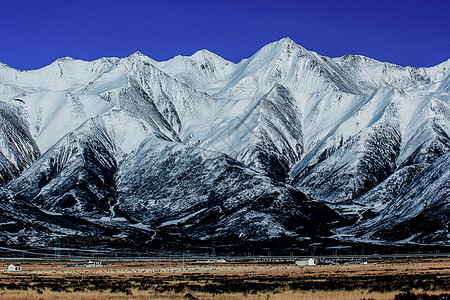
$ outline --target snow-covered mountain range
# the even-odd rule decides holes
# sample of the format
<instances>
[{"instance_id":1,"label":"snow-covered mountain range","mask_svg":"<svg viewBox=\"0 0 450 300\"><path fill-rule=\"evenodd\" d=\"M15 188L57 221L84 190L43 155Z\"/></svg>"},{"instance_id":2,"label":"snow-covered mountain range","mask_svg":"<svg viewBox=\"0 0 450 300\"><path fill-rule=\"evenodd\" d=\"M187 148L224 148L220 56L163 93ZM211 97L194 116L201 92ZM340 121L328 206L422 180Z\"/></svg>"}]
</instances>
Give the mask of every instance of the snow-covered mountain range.
<instances>
[{"instance_id":1,"label":"snow-covered mountain range","mask_svg":"<svg viewBox=\"0 0 450 300\"><path fill-rule=\"evenodd\" d=\"M100 243L105 240L142 243L149 246L165 239L185 239L207 241L267 241L286 238L303 241L326 237L348 242L449 244L450 196L450 60L431 68L402 67L357 55L329 58L303 48L287 37L264 47L251 57L236 64L206 50L159 63L138 52L126 58L103 58L92 62L63 58L39 70L21 71L0 64L0 240L8 244L51 244L55 238L86 239Z\"/></svg>"}]
</instances>

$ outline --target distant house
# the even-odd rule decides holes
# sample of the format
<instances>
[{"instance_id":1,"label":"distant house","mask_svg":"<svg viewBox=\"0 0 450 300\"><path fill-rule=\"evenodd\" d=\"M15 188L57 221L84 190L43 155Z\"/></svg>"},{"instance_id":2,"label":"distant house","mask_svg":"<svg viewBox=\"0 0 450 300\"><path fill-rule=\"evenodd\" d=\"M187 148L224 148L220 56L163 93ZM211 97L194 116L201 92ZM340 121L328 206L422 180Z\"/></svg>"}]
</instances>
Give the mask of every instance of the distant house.
<instances>
[{"instance_id":1,"label":"distant house","mask_svg":"<svg viewBox=\"0 0 450 300\"><path fill-rule=\"evenodd\" d=\"M91 260L88 262L88 266L94 266L94 267L98 266L102 266L102 262L98 260Z\"/></svg>"},{"instance_id":2,"label":"distant house","mask_svg":"<svg viewBox=\"0 0 450 300\"><path fill-rule=\"evenodd\" d=\"M300 259L295 262L295 265L300 266L307 266L316 265L316 264L315 260L311 258L306 258L308 259Z\"/></svg>"},{"instance_id":3,"label":"distant house","mask_svg":"<svg viewBox=\"0 0 450 300\"><path fill-rule=\"evenodd\" d=\"M10 264L8 267L8 271L22 271L22 266L18 264Z\"/></svg>"}]
</instances>

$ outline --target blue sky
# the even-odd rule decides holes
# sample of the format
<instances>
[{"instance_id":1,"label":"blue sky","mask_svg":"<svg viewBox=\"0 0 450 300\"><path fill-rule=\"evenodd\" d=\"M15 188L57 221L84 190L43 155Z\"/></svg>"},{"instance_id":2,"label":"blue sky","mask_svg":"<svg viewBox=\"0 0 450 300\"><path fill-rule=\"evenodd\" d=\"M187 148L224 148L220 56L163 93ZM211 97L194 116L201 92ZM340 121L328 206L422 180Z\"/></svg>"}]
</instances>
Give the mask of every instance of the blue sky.
<instances>
[{"instance_id":1,"label":"blue sky","mask_svg":"<svg viewBox=\"0 0 450 300\"><path fill-rule=\"evenodd\" d=\"M236 62L253 54L264 45L288 36L301 45L320 54L333 57L349 54L357 54L402 65L423 66L433 66L450 58L450 0L417 1L413 0L357 0L273 1L261 0L257 1L171 0L160 1L140 0L117 1L89 0L67 1L6 0L0 2L0 61L19 69L35 69L46 65L58 58L68 56L85 60L91 60L106 56L124 57L139 51L157 60L166 60L178 54L189 55L200 49L206 48L229 60Z\"/></svg>"}]
</instances>

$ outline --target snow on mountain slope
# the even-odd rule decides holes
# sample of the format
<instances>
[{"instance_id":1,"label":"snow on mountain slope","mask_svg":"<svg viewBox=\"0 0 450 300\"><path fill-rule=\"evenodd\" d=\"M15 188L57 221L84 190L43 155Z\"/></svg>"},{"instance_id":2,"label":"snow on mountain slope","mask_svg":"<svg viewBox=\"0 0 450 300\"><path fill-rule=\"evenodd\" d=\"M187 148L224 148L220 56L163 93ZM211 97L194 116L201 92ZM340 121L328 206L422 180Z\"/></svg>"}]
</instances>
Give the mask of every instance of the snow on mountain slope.
<instances>
[{"instance_id":1,"label":"snow on mountain slope","mask_svg":"<svg viewBox=\"0 0 450 300\"><path fill-rule=\"evenodd\" d=\"M85 86L96 79L103 74L109 71L110 69L119 60L116 58L102 58L98 60L90 62L86 62L81 60L76 60L68 57L59 59L47 66L38 70L24 71L11 68L4 64L0 66L0 83L26 89L27 91L46 90L60 91L63 90L72 89L75 87L81 87Z\"/></svg>"},{"instance_id":2,"label":"snow on mountain slope","mask_svg":"<svg viewBox=\"0 0 450 300\"><path fill-rule=\"evenodd\" d=\"M360 98L364 101L361 107L356 106L351 115L347 115L345 121L338 122L336 127L331 129L323 139L316 143L314 148L310 148L304 158L293 170L291 175L296 186L307 187L310 194L329 202L342 202L352 199L365 192L387 176L395 169L396 160L399 155L402 141L402 116L408 113L403 106L404 102L409 102L409 99L396 90L382 89L367 97ZM329 118L330 121L335 119Z\"/></svg>"},{"instance_id":3,"label":"snow on mountain slope","mask_svg":"<svg viewBox=\"0 0 450 300\"><path fill-rule=\"evenodd\" d=\"M448 61L432 68L424 68L402 67L393 64L381 62L363 56L355 55L346 55L342 57L329 59L342 73L351 78L353 82L361 91L368 90L373 90L382 87L388 87L405 89L410 88L415 88L441 80L445 77Z\"/></svg>"},{"instance_id":4,"label":"snow on mountain slope","mask_svg":"<svg viewBox=\"0 0 450 300\"><path fill-rule=\"evenodd\" d=\"M449 104L450 60L431 68L402 67L356 55L328 58L307 50L286 38L263 47L251 57L234 64L204 49L188 57L178 56L166 62L157 62L138 52L126 58L104 58L89 63L65 57L39 70L21 71L0 65L0 117L8 121L0 124L0 184L12 180L8 187L14 198L31 201L36 207L78 217L98 219L112 217L108 226L115 226L114 216L118 214L155 230L173 232L184 226L186 235L216 237L239 231L247 239L301 235L304 220L302 210L307 210L311 220L318 218L309 208L330 212L326 206L304 204L307 200L299 191L316 200L324 202L357 222L355 226L335 231L342 235L346 231L370 239L382 232L389 233L388 240L409 239L379 226L377 233L364 224L382 224L392 204L399 205L406 196L419 204L395 212L402 223L417 226L416 218L422 212L428 216L427 207L420 204L424 197L407 193L414 183L422 182L421 189L430 186L447 200L447 193L438 184L448 184L446 177L439 179L436 174L445 174L447 154L450 148L450 121ZM445 232L432 237L431 231L412 241L440 243L447 238ZM273 207L274 203L281 203L293 213L285 217ZM257 191L263 187L272 192L261 198ZM441 213L434 222L446 222ZM442 212L446 206L435 206ZM228 211L223 206L231 201ZM165 219L154 217L159 212Z\"/></svg>"},{"instance_id":5,"label":"snow on mountain slope","mask_svg":"<svg viewBox=\"0 0 450 300\"><path fill-rule=\"evenodd\" d=\"M188 57L184 56L177 56L167 61L161 62L154 62L155 65L169 75L176 75L180 78L182 78L185 83L198 89L202 89L206 86L224 80L233 69L235 64L222 58L219 56L205 49L199 51Z\"/></svg>"},{"instance_id":6,"label":"snow on mountain slope","mask_svg":"<svg viewBox=\"0 0 450 300\"><path fill-rule=\"evenodd\" d=\"M436 99L431 99L427 108L421 111L422 114L432 116L424 119L424 123L417 122L409 125L413 127L412 135L407 138L403 143L405 145L397 160L397 165L395 172L377 186L362 196L354 200L354 203L362 206L361 210L368 211L372 214L380 213L386 206L390 202L406 191L410 190L410 185L418 180L422 180L423 174L439 157L444 156L450 149L450 139L448 135L450 122L448 105ZM423 139L424 135L429 138L424 141Z\"/></svg>"},{"instance_id":7,"label":"snow on mountain slope","mask_svg":"<svg viewBox=\"0 0 450 300\"><path fill-rule=\"evenodd\" d=\"M74 130L89 118L105 112L111 108L110 104L99 97L94 95L79 95L77 92L70 91L41 91L21 97L22 102L21 105L26 112L30 126L30 131L32 135L42 152L45 152L67 133Z\"/></svg>"},{"instance_id":8,"label":"snow on mountain slope","mask_svg":"<svg viewBox=\"0 0 450 300\"><path fill-rule=\"evenodd\" d=\"M102 114L115 107L126 110L150 122L158 122L153 125L159 127L163 133L172 139L177 140L177 135L184 123L195 117L216 104L215 100L172 78L150 64L151 60L141 54L137 53L129 57L121 60L115 58L98 60L93 62L85 62L67 58L58 60L49 66L35 71L20 71L4 66L0 70L0 82L11 91L4 96L10 96L4 101L20 102L26 112L32 134L42 152L48 150L55 142L90 118ZM153 116L148 116L149 109L153 111ZM146 98L135 102L136 97Z\"/></svg>"},{"instance_id":9,"label":"snow on mountain slope","mask_svg":"<svg viewBox=\"0 0 450 300\"><path fill-rule=\"evenodd\" d=\"M216 98L237 100L242 99L258 98L263 95L277 83L281 84L295 90L306 92L314 92L323 91L331 88L338 89L348 92L355 92L349 82L350 78L345 78L328 65L324 58L298 45L289 38L285 38L279 41L272 43L264 47L251 57L243 60L236 65L218 58L210 59L205 58L198 62L198 52L190 57L177 57L164 63L157 63L158 67L169 74L182 78L185 82L191 82L198 88ZM206 72L202 70L198 71L185 61L194 61L206 65L220 66L213 69L219 69L218 76L205 80L197 74Z\"/></svg>"},{"instance_id":10,"label":"snow on mountain slope","mask_svg":"<svg viewBox=\"0 0 450 300\"><path fill-rule=\"evenodd\" d=\"M217 105L217 101L205 93L199 92L194 88L183 83L183 82L169 76L153 65L153 61L139 53L137 53L123 60L124 68L130 78L136 82L154 103L160 112L176 133L181 134L181 129L191 122L194 122L202 118L206 115L211 115L214 109Z\"/></svg>"},{"instance_id":11,"label":"snow on mountain slope","mask_svg":"<svg viewBox=\"0 0 450 300\"><path fill-rule=\"evenodd\" d=\"M303 132L305 155L306 159L310 151L317 155L328 149L338 147L342 140L348 140L375 121L380 110L389 103L389 99L379 101L382 97L377 96L394 89L413 88L430 87L433 83L443 79L447 73L444 63L434 68L404 68L390 64L382 63L359 56L347 56L342 58L332 59L320 56L299 46L289 39L285 38L277 42L267 45L250 58L230 67L227 75L210 82L196 81L195 86L218 99L220 103L212 117L202 118L200 122L190 125L184 134L204 147L226 153L241 160L240 153L251 145L258 124L252 116L261 98L279 83L289 90L303 119L299 122ZM172 75L185 81L187 76L194 82L197 77L192 75L193 71L182 64L174 65L180 58L158 65L164 70L168 69ZM406 118L403 123L409 123L410 112L405 110ZM279 101L276 105L281 108L286 103ZM212 124L209 131L202 124ZM297 140L290 140L290 144L295 144ZM171 64L170 71L166 64ZM280 141L272 140L272 144Z\"/></svg>"},{"instance_id":12,"label":"snow on mountain slope","mask_svg":"<svg viewBox=\"0 0 450 300\"><path fill-rule=\"evenodd\" d=\"M15 93L3 95L5 101L19 104L23 110L30 127L29 131L43 153L66 134L76 128L89 118L107 111L112 106L97 95L85 95L80 93L81 90L112 68L118 59L101 59L91 62L86 62L67 58L56 60L50 65L41 69L30 71L22 71L10 68L4 65L0 68L0 83L12 87Z\"/></svg>"}]
</instances>

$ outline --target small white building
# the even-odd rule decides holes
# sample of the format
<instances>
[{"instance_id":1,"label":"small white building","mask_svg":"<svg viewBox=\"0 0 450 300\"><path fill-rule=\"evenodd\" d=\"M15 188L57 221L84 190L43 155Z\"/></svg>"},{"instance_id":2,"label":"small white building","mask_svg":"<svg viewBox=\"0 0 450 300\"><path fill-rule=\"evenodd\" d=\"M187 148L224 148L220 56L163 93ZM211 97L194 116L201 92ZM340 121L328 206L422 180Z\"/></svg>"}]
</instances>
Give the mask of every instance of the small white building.
<instances>
[{"instance_id":1,"label":"small white building","mask_svg":"<svg viewBox=\"0 0 450 300\"><path fill-rule=\"evenodd\" d=\"M295 262L295 265L300 266L307 266L316 265L316 263L314 259L312 258L308 258L304 259L300 259Z\"/></svg>"},{"instance_id":2,"label":"small white building","mask_svg":"<svg viewBox=\"0 0 450 300\"><path fill-rule=\"evenodd\" d=\"M88 266L92 266L96 267L98 266L102 266L102 262L98 260L91 260L88 262Z\"/></svg>"},{"instance_id":3,"label":"small white building","mask_svg":"<svg viewBox=\"0 0 450 300\"><path fill-rule=\"evenodd\" d=\"M22 271L22 266L18 264L10 264L8 267L8 271Z\"/></svg>"}]
</instances>

